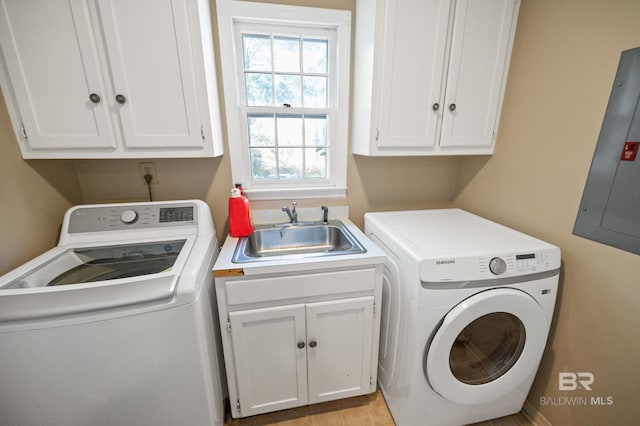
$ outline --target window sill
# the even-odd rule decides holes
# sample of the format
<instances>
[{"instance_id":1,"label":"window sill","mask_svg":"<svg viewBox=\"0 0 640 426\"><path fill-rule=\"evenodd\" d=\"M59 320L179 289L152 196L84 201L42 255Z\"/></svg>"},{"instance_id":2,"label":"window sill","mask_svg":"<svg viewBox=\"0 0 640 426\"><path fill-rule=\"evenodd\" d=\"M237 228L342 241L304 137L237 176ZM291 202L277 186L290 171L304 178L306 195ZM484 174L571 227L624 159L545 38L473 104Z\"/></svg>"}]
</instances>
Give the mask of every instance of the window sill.
<instances>
[{"instance_id":1,"label":"window sill","mask_svg":"<svg viewBox=\"0 0 640 426\"><path fill-rule=\"evenodd\" d=\"M300 199L323 198L345 198L347 194L347 187L319 187L315 188L285 188L263 189L244 189L250 200L264 200L287 199Z\"/></svg>"}]
</instances>

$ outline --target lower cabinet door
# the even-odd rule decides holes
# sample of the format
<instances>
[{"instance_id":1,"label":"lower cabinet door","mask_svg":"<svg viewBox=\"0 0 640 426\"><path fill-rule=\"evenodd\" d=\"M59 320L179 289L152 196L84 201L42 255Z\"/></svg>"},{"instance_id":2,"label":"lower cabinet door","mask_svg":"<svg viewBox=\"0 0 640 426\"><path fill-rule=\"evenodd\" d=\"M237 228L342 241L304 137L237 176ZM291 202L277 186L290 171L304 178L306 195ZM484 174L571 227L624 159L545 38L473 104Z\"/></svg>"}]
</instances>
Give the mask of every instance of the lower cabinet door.
<instances>
[{"instance_id":1,"label":"lower cabinet door","mask_svg":"<svg viewBox=\"0 0 640 426\"><path fill-rule=\"evenodd\" d=\"M229 313L238 392L238 401L231 401L232 405L239 402L242 417L295 407L307 404L307 374L305 328L305 304L297 304L278 307L232 312Z\"/></svg>"},{"instance_id":2,"label":"lower cabinet door","mask_svg":"<svg viewBox=\"0 0 640 426\"><path fill-rule=\"evenodd\" d=\"M370 388L373 329L373 316L374 296L306 304L307 328L307 348L309 403L316 403L368 393Z\"/></svg>"}]
</instances>

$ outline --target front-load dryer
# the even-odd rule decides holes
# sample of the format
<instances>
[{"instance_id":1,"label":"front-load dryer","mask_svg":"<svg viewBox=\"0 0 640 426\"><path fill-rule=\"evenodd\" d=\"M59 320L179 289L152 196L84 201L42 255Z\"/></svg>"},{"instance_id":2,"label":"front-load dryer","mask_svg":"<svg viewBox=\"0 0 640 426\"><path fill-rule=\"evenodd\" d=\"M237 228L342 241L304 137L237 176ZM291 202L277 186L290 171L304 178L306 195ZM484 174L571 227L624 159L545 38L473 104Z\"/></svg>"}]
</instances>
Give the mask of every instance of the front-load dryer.
<instances>
[{"instance_id":1,"label":"front-load dryer","mask_svg":"<svg viewBox=\"0 0 640 426\"><path fill-rule=\"evenodd\" d=\"M371 213L365 214L365 234L386 252L388 259L385 267L379 364L379 384L395 422L402 426L443 425L463 425L513 414L521 410L537 371L547 340L555 304L560 266L560 251L557 247L459 209Z\"/></svg>"}]
</instances>

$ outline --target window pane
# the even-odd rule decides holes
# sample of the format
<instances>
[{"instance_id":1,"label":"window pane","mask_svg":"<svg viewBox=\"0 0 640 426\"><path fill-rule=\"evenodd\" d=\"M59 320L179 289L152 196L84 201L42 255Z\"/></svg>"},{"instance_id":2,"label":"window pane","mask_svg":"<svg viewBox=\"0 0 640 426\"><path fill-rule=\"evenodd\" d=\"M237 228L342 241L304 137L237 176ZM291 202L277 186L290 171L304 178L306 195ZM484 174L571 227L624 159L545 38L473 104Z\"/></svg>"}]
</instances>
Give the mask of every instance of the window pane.
<instances>
[{"instance_id":1,"label":"window pane","mask_svg":"<svg viewBox=\"0 0 640 426\"><path fill-rule=\"evenodd\" d=\"M305 136L305 146L327 146L327 115L307 115L304 122Z\"/></svg>"},{"instance_id":2,"label":"window pane","mask_svg":"<svg viewBox=\"0 0 640 426\"><path fill-rule=\"evenodd\" d=\"M343 162L331 157L337 153L345 156L348 138L342 134L348 120L348 105L336 105L334 109L346 112L333 117L333 102L346 100L344 96L338 97L338 87L333 87L334 77L340 77L340 81L346 81L345 75L337 74L344 68L334 66L338 49L350 45L339 37L348 26L345 13L336 11L328 22L316 21L313 11L291 25L281 17L266 15L254 20L234 19L229 11L224 11L233 22L234 45L232 51L225 50L224 62L232 62L240 67L235 73L228 67L224 69L237 83L235 93L240 95L240 99L228 99L228 114L235 114L243 123L229 130L232 144L239 144L232 160L233 171L246 176L249 189L270 189L286 192L285 188L311 189L319 194L342 194L344 175ZM337 127L341 137L333 134ZM341 168L334 172L336 166Z\"/></svg>"},{"instance_id":3,"label":"window pane","mask_svg":"<svg viewBox=\"0 0 640 426\"><path fill-rule=\"evenodd\" d=\"M278 149L279 171L279 179L283 180L288 179L303 179L303 148L282 148Z\"/></svg>"},{"instance_id":4,"label":"window pane","mask_svg":"<svg viewBox=\"0 0 640 426\"><path fill-rule=\"evenodd\" d=\"M327 40L303 39L303 73L327 73L328 55L328 44Z\"/></svg>"},{"instance_id":5,"label":"window pane","mask_svg":"<svg viewBox=\"0 0 640 426\"><path fill-rule=\"evenodd\" d=\"M328 173L327 161L328 155L328 148L324 147L318 147L314 148L305 148L305 164L306 168L305 172L306 178L321 178L325 179L329 178Z\"/></svg>"},{"instance_id":6,"label":"window pane","mask_svg":"<svg viewBox=\"0 0 640 426\"><path fill-rule=\"evenodd\" d=\"M249 141L249 146L276 146L275 135L275 120L273 115L248 115Z\"/></svg>"},{"instance_id":7,"label":"window pane","mask_svg":"<svg viewBox=\"0 0 640 426\"><path fill-rule=\"evenodd\" d=\"M302 146L303 144L302 119L302 115L277 115L277 123L278 145L283 146L289 145Z\"/></svg>"},{"instance_id":8,"label":"window pane","mask_svg":"<svg viewBox=\"0 0 640 426\"><path fill-rule=\"evenodd\" d=\"M271 71L271 54L270 37L265 35L243 35L243 48L244 64L245 70L260 71Z\"/></svg>"},{"instance_id":9,"label":"window pane","mask_svg":"<svg viewBox=\"0 0 640 426\"><path fill-rule=\"evenodd\" d=\"M272 76L270 74L245 73L247 106L273 106Z\"/></svg>"},{"instance_id":10,"label":"window pane","mask_svg":"<svg viewBox=\"0 0 640 426\"><path fill-rule=\"evenodd\" d=\"M317 77L303 76L304 88L304 107L318 107L322 108L327 106L327 77Z\"/></svg>"},{"instance_id":11,"label":"window pane","mask_svg":"<svg viewBox=\"0 0 640 426\"><path fill-rule=\"evenodd\" d=\"M300 38L282 37L274 37L273 41L274 53L274 70L277 72L287 72L300 73Z\"/></svg>"},{"instance_id":12,"label":"window pane","mask_svg":"<svg viewBox=\"0 0 640 426\"><path fill-rule=\"evenodd\" d=\"M276 157L275 148L250 148L251 172L251 180L258 180L275 179L277 171L276 168Z\"/></svg>"},{"instance_id":13,"label":"window pane","mask_svg":"<svg viewBox=\"0 0 640 426\"><path fill-rule=\"evenodd\" d=\"M301 77L298 75L275 75L276 97L276 105L281 106L287 104L293 107L301 107Z\"/></svg>"}]
</instances>

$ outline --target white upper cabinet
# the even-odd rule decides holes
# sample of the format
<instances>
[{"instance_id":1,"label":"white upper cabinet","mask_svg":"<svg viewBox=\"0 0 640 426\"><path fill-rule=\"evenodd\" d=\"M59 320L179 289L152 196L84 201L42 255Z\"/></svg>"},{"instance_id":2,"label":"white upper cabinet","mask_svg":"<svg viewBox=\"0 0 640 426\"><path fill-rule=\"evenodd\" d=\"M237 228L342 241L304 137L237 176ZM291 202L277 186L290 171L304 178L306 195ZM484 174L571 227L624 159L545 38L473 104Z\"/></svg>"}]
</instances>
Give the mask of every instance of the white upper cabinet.
<instances>
[{"instance_id":1,"label":"white upper cabinet","mask_svg":"<svg viewBox=\"0 0 640 426\"><path fill-rule=\"evenodd\" d=\"M352 141L354 154L376 156L457 155L492 154L507 74L520 0L357 0L354 75L354 95Z\"/></svg>"},{"instance_id":2,"label":"white upper cabinet","mask_svg":"<svg viewBox=\"0 0 640 426\"><path fill-rule=\"evenodd\" d=\"M208 157L222 155L222 139L209 6L208 0L1 0L0 5L0 42L3 64L0 81L13 126L24 158L119 158Z\"/></svg>"}]
</instances>

